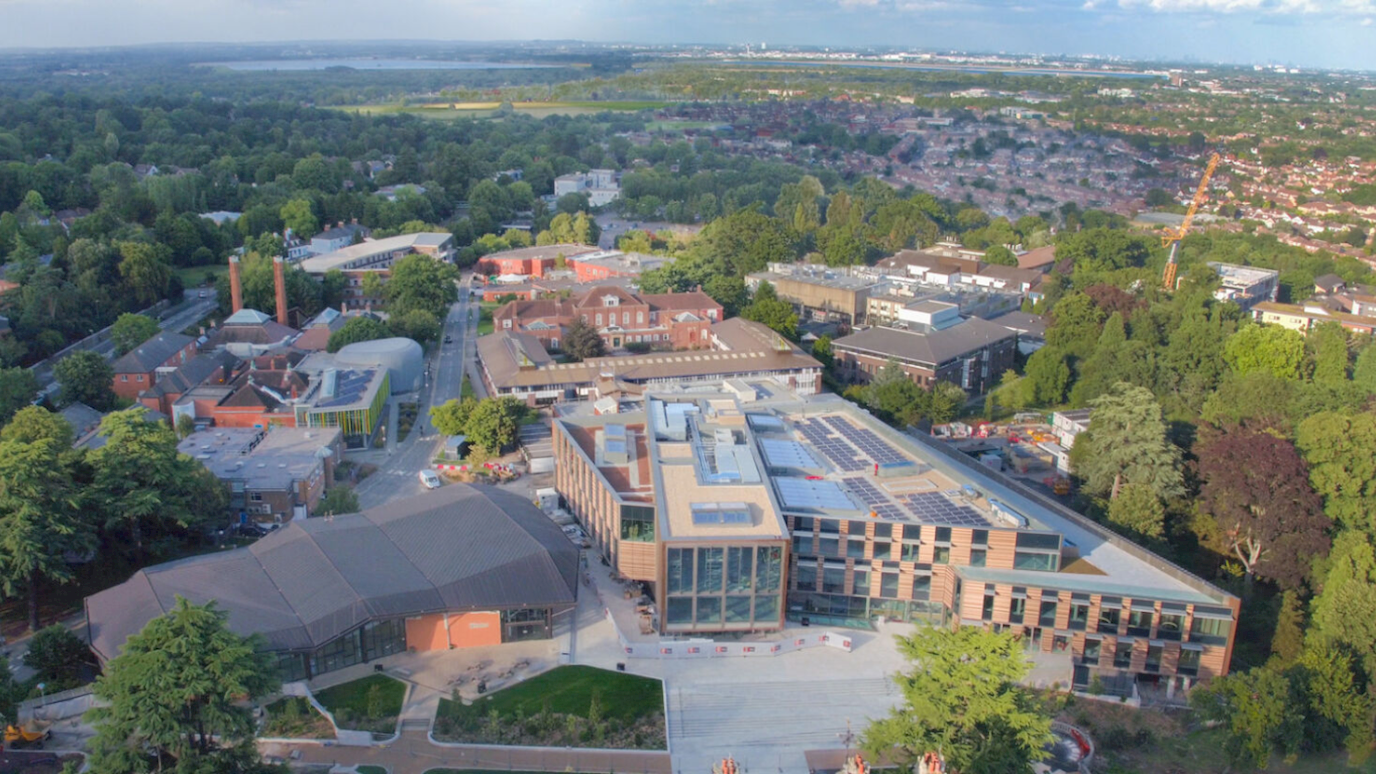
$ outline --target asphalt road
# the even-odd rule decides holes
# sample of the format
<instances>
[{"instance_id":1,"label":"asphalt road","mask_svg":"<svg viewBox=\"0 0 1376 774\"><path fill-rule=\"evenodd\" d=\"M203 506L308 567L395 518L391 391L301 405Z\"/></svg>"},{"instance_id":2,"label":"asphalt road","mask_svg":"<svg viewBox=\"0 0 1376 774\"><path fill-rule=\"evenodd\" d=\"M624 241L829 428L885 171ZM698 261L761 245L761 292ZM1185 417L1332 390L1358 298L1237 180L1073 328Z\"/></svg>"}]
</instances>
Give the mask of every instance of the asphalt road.
<instances>
[{"instance_id":1,"label":"asphalt road","mask_svg":"<svg viewBox=\"0 0 1376 774\"><path fill-rule=\"evenodd\" d=\"M429 466L442 447L443 437L435 431L428 418L429 408L460 396L462 378L466 363L477 357L472 340L477 325L470 317L478 306L469 304L467 276L462 281L459 301L451 306L443 331L452 337L452 344L441 344L428 360L431 375L419 393L419 415L415 425L405 441L396 444L394 437L389 437L386 451L378 450L356 455L357 459L377 465L378 470L357 485L355 492L363 509L371 508L395 499L421 494L425 490L419 481L418 473ZM401 396L409 401L414 397Z\"/></svg>"}]
</instances>

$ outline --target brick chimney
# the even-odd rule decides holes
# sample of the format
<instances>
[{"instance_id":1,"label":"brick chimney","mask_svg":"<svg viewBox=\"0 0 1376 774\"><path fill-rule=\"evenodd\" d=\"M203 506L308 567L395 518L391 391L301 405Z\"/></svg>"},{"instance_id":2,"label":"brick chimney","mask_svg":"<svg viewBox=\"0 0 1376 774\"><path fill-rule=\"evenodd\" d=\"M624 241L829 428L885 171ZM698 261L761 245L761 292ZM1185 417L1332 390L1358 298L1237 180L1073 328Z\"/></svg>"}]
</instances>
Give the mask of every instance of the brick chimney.
<instances>
[{"instance_id":1,"label":"brick chimney","mask_svg":"<svg viewBox=\"0 0 1376 774\"><path fill-rule=\"evenodd\" d=\"M242 290L240 272L240 258L236 255L229 257L229 275L231 294L231 301L232 313L236 313L241 310L243 305L242 296Z\"/></svg>"},{"instance_id":2,"label":"brick chimney","mask_svg":"<svg viewBox=\"0 0 1376 774\"><path fill-rule=\"evenodd\" d=\"M284 259L280 256L274 256L274 277L276 297L277 321L284 326L289 326L288 318L287 297L285 282Z\"/></svg>"}]
</instances>

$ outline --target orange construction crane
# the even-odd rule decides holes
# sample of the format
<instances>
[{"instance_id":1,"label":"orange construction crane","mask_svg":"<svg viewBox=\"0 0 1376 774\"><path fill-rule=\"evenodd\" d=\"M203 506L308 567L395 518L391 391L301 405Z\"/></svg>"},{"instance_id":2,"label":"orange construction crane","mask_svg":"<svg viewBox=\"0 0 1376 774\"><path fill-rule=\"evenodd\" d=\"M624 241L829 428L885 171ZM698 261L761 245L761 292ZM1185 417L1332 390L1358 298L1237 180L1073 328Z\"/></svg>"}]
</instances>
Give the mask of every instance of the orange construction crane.
<instances>
[{"instance_id":1,"label":"orange construction crane","mask_svg":"<svg viewBox=\"0 0 1376 774\"><path fill-rule=\"evenodd\" d=\"M1169 230L1162 238L1162 246L1171 248L1168 261L1164 271L1163 285L1166 290L1173 290L1175 285L1180 241L1186 236L1200 206L1207 197L1209 182L1220 160L1219 153L1214 153L1208 162L1186 214L1178 229Z\"/></svg>"}]
</instances>

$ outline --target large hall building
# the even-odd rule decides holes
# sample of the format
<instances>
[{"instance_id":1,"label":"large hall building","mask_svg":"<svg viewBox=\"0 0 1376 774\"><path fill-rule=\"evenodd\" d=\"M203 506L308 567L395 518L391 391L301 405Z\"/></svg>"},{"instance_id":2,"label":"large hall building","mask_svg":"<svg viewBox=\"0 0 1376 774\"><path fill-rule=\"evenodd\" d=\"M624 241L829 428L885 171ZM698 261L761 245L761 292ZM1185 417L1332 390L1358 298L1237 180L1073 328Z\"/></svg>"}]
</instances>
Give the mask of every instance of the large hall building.
<instances>
[{"instance_id":1,"label":"large hall building","mask_svg":"<svg viewBox=\"0 0 1376 774\"><path fill-rule=\"evenodd\" d=\"M178 595L200 605L214 599L228 614L228 627L242 635L260 634L278 658L282 680L299 680L408 650L426 651L552 638L556 617L572 612L576 604L580 552L557 526L528 500L497 488L458 484L357 514L314 519L297 519L249 546L145 568L124 583L86 598L85 608L91 647L103 663L119 654L127 638L173 606Z\"/></svg>"},{"instance_id":2,"label":"large hall building","mask_svg":"<svg viewBox=\"0 0 1376 774\"><path fill-rule=\"evenodd\" d=\"M561 405L553 422L557 491L618 574L649 584L659 614L653 625L664 635L689 636L780 630L786 623L867 627L876 618L1013 631L1081 688L1097 678L1107 691L1130 693L1135 682L1152 682L1171 692L1228 671L1240 600L1099 525L933 439L905 436L835 395L801 396L776 382L731 380L726 385L655 393L616 405Z\"/></svg>"}]
</instances>

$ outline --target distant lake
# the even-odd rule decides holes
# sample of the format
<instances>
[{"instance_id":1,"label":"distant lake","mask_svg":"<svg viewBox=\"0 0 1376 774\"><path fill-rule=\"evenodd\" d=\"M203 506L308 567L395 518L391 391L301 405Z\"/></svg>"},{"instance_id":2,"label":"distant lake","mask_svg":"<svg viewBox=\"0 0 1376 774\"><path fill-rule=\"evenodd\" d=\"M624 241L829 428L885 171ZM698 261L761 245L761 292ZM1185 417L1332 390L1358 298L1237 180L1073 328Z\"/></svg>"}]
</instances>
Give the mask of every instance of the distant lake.
<instances>
[{"instance_id":1,"label":"distant lake","mask_svg":"<svg viewBox=\"0 0 1376 774\"><path fill-rule=\"evenodd\" d=\"M222 67L237 71L315 71L338 67L359 70L495 70L548 68L554 65L521 64L467 61L387 59L348 58L323 58L315 59L249 60L205 63L206 66Z\"/></svg>"},{"instance_id":2,"label":"distant lake","mask_svg":"<svg viewBox=\"0 0 1376 774\"><path fill-rule=\"evenodd\" d=\"M1112 70L1039 67L1014 67L949 64L910 63L904 62L810 60L724 60L728 64L762 64L804 67L830 66L864 68L921 70L957 72L977 75L994 74L1029 76L1099 77L1130 79L1154 79L1165 78L1165 74Z\"/></svg>"}]
</instances>

